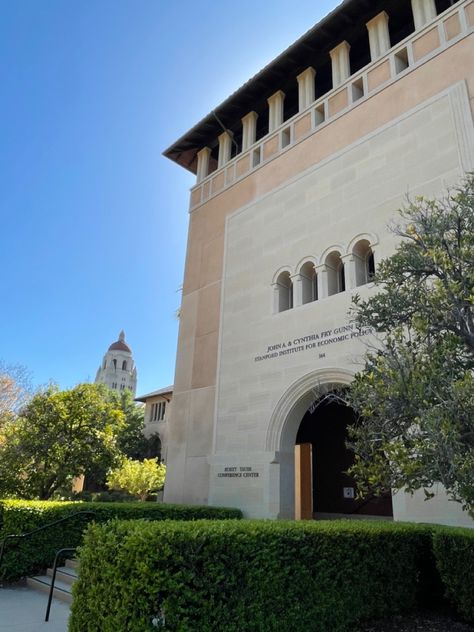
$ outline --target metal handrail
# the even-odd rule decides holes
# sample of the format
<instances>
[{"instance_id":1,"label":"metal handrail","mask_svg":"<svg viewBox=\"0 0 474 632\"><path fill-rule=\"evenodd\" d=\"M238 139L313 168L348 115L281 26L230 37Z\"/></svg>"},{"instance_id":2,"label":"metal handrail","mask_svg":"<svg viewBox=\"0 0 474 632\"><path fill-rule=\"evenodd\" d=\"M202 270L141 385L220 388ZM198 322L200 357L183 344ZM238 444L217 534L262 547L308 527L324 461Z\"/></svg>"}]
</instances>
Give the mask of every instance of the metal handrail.
<instances>
[{"instance_id":1,"label":"metal handrail","mask_svg":"<svg viewBox=\"0 0 474 632\"><path fill-rule=\"evenodd\" d=\"M54 560L53 571L51 580L48 600L45 618L45 622L48 622L53 595L56 576L58 561L60 557L66 552L75 552L77 548L63 548L56 552L55 558Z\"/></svg>"},{"instance_id":2,"label":"metal handrail","mask_svg":"<svg viewBox=\"0 0 474 632\"><path fill-rule=\"evenodd\" d=\"M95 516L97 512L89 510L85 510L87 511L82 511L71 514L65 517L42 526L35 529L29 532L21 534L10 534L4 537L0 550L0 568L3 559L4 551L7 540L12 539L17 539L26 538L36 533L44 530L56 525L67 521L76 516L81 515L90 515Z\"/></svg>"}]
</instances>

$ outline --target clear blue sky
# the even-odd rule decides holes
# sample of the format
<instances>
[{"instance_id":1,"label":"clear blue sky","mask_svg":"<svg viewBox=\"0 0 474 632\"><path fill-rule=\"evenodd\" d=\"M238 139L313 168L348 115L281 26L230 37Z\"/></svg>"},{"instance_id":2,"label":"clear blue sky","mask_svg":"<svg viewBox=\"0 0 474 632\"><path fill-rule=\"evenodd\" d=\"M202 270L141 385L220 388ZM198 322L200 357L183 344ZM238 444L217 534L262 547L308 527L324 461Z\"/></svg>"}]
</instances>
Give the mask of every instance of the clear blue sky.
<instances>
[{"instance_id":1,"label":"clear blue sky","mask_svg":"<svg viewBox=\"0 0 474 632\"><path fill-rule=\"evenodd\" d=\"M173 383L178 323L174 313L179 306L187 235L189 190L195 177L160 155L162 151L334 7L338 2L241 1L135 0L0 0L0 255L1 259L0 360L27 366L36 386L52 380L65 388L93 378L103 355L123 327L134 354L139 376L138 391L144 393Z\"/></svg>"}]
</instances>

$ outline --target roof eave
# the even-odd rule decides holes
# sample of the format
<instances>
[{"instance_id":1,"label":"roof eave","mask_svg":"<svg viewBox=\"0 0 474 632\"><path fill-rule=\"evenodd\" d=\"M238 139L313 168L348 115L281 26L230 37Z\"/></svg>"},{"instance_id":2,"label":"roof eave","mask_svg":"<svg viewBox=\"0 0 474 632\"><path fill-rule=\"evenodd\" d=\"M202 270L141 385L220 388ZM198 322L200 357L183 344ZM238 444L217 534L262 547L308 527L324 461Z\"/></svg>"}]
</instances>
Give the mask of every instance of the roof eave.
<instances>
[{"instance_id":1,"label":"roof eave","mask_svg":"<svg viewBox=\"0 0 474 632\"><path fill-rule=\"evenodd\" d=\"M198 148L190 146L190 138L199 134L204 126L215 128L218 133L220 128L214 114L220 116L225 109L235 102L237 98L243 97L256 82L268 80L268 75L276 69L309 40L319 33L323 34L324 30L331 21L349 7L361 2L361 0L343 0L340 4L272 61L227 98L216 108L208 114L164 151L163 155L196 175L196 162L195 155Z\"/></svg>"}]
</instances>

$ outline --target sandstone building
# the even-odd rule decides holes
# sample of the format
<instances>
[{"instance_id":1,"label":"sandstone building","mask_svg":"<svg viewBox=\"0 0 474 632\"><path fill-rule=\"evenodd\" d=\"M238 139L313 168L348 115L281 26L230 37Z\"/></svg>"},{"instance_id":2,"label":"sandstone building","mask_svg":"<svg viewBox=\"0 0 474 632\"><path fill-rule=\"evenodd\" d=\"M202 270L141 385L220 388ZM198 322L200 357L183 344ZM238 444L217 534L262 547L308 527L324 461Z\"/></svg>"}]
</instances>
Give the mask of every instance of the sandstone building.
<instances>
[{"instance_id":1,"label":"sandstone building","mask_svg":"<svg viewBox=\"0 0 474 632\"><path fill-rule=\"evenodd\" d=\"M173 386L169 386L150 393L136 397L135 401L145 404L144 419L145 424L143 434L148 438L157 433L159 436L161 444L161 451L160 455L161 461L166 464L167 460L167 452L168 422L170 417L173 392Z\"/></svg>"},{"instance_id":2,"label":"sandstone building","mask_svg":"<svg viewBox=\"0 0 474 632\"><path fill-rule=\"evenodd\" d=\"M361 335L351 327L347 314L353 294L371 292L371 276L380 259L391 254L397 242L386 226L409 195L437 196L474 166L474 0L346 0L174 144L164 154L198 176L190 197L190 221L171 421L168 438L166 501L238 506L250 517L289 517L352 514L474 525L455 503L448 502L442 488L431 502L403 494L363 504L354 499L354 481L341 473L351 461L343 442L352 412L326 397L336 387L349 384L361 361L370 332Z\"/></svg>"}]
</instances>

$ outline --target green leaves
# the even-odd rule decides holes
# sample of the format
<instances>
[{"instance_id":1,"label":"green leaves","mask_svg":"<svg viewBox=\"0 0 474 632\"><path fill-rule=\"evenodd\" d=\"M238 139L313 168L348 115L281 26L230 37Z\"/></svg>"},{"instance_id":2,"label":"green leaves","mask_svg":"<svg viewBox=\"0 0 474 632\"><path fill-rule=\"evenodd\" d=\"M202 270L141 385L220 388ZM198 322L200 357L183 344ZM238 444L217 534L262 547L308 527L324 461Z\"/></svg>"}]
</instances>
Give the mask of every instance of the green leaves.
<instances>
[{"instance_id":1,"label":"green leaves","mask_svg":"<svg viewBox=\"0 0 474 632\"><path fill-rule=\"evenodd\" d=\"M389 331L394 327L402 325L419 333L419 323L423 322L426 329L425 333L434 336L450 332L459 337L464 345L474 353L472 298L474 287L474 177L471 173L465 180L461 187L454 191L445 199L437 201L419 198L400 213L402 222L393 229L403 239L395 254L380 264L374 279L385 291L366 301L356 300L357 318L361 325L369 325L381 332Z\"/></svg>"},{"instance_id":2,"label":"green leaves","mask_svg":"<svg viewBox=\"0 0 474 632\"><path fill-rule=\"evenodd\" d=\"M129 390L119 391L108 390L107 398L114 407L122 411L125 419L125 423L121 428L118 434L118 445L121 451L124 455L135 459L139 459L150 456L158 456L158 454L143 454L147 451L148 442L143 433L145 423L144 420L144 406L137 405L133 398L132 394Z\"/></svg>"},{"instance_id":3,"label":"green leaves","mask_svg":"<svg viewBox=\"0 0 474 632\"><path fill-rule=\"evenodd\" d=\"M56 491L70 489L72 479L86 472L88 468L101 466L107 468L115 464L120 454L117 444L117 436L125 422L123 412L107 401L104 387L91 384L81 384L72 389L60 391L55 385L37 393L26 405L18 416L11 419L3 429L5 439L0 449L0 494L49 499Z\"/></svg>"},{"instance_id":4,"label":"green leaves","mask_svg":"<svg viewBox=\"0 0 474 632\"><path fill-rule=\"evenodd\" d=\"M433 533L433 544L439 573L446 588L447 597L453 603L460 614L469 621L474 621L474 531L466 529L462 530L443 529Z\"/></svg>"},{"instance_id":5,"label":"green leaves","mask_svg":"<svg viewBox=\"0 0 474 632\"><path fill-rule=\"evenodd\" d=\"M7 534L24 533L79 511L94 511L93 520L97 523L104 523L113 519L158 521L165 520L200 520L207 519L220 520L241 518L241 511L237 509L216 507L176 505L152 502L86 503L81 502L0 500L0 540ZM51 565L56 551L63 547L74 547L81 544L85 527L92 518L88 516L79 516L74 519L60 524L23 541L20 546L8 544L0 573L0 580L5 579L13 581L34 573Z\"/></svg>"},{"instance_id":6,"label":"green leaves","mask_svg":"<svg viewBox=\"0 0 474 632\"><path fill-rule=\"evenodd\" d=\"M431 528L424 526L371 522L199 521L190 523L167 521L159 523L114 521L105 525L95 525L88 530L81 552L79 579L75 586L70 627L71 632L111 632L117 630L136 632L151 629L151 621L160 612L165 621L164 629L182 631L225 632L278 632L282 630L325 632L343 632L356 629L358 621L379 617L413 608L422 588L433 602L441 597L433 588L434 568L431 549Z\"/></svg>"},{"instance_id":7,"label":"green leaves","mask_svg":"<svg viewBox=\"0 0 474 632\"><path fill-rule=\"evenodd\" d=\"M365 370L357 375L349 394L349 402L360 414L359 423L351 429L351 445L358 456L352 471L362 492L407 488L410 492L425 487L430 498L433 483L442 482L452 499L459 501L474 515L474 311L472 298L474 294L474 175L470 174L460 187L443 200L417 199L401 212L401 223L394 229L402 240L393 256L381 262L374 280L382 291L366 300L356 297L353 302L356 321L362 327L370 326L382 335L380 350L367 354Z\"/></svg>"},{"instance_id":8,"label":"green leaves","mask_svg":"<svg viewBox=\"0 0 474 632\"><path fill-rule=\"evenodd\" d=\"M158 459L145 459L141 461L125 458L119 467L112 470L107 477L107 484L110 489L116 489L123 490L138 496L141 500L145 500L149 492L161 490L165 482L166 469L166 465L158 463Z\"/></svg>"}]
</instances>

